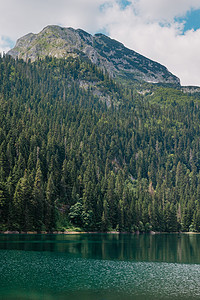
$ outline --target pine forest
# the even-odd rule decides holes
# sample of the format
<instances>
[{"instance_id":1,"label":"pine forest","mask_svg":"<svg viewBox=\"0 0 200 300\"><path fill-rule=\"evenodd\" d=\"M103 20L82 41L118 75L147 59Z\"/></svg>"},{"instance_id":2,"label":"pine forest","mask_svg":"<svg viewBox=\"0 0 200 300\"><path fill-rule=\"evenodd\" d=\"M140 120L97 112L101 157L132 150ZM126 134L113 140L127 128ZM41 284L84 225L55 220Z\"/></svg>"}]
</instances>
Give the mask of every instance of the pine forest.
<instances>
[{"instance_id":1,"label":"pine forest","mask_svg":"<svg viewBox=\"0 0 200 300\"><path fill-rule=\"evenodd\" d=\"M100 232L116 230L122 232L148 232L152 230L157 232L200 231L200 95L196 93L187 93L175 86L114 80L104 71L95 66L88 60L80 58L59 59L48 57L33 62L14 59L8 55L3 55L0 60L0 231L43 232L64 231L71 228L75 230Z\"/></svg>"}]
</instances>

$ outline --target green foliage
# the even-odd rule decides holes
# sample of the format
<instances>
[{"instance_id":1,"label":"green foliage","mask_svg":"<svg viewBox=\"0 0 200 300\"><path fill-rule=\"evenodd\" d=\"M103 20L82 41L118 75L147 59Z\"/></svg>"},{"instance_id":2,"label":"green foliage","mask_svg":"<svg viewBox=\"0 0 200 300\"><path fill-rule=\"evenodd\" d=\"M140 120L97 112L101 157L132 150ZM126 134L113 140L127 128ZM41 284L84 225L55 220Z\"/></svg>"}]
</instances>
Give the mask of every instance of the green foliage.
<instances>
[{"instance_id":1,"label":"green foliage","mask_svg":"<svg viewBox=\"0 0 200 300\"><path fill-rule=\"evenodd\" d=\"M82 203L78 202L77 203L72 206L71 206L69 214L69 217L72 223L73 224L77 226L82 227L83 223L83 217L82 219L83 213L83 207Z\"/></svg>"},{"instance_id":2,"label":"green foliage","mask_svg":"<svg viewBox=\"0 0 200 300\"><path fill-rule=\"evenodd\" d=\"M200 102L199 95L189 96L174 88L147 85L121 86L91 63L80 59L58 59L46 57L33 63L14 60L8 56L0 57L0 208L1 228L22 231L45 231L63 230L72 225L87 231L105 231L116 228L120 231L136 231L147 232L151 230L160 231L200 231L200 138ZM148 90L147 94L141 92L143 87Z\"/></svg>"}]
</instances>

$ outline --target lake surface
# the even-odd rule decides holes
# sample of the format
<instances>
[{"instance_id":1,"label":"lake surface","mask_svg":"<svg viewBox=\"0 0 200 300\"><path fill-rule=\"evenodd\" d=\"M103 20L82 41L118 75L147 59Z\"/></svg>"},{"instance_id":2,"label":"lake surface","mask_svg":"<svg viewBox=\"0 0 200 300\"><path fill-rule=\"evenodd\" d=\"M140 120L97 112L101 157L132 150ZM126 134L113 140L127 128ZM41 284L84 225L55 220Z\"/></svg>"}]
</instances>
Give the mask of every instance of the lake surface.
<instances>
[{"instance_id":1,"label":"lake surface","mask_svg":"<svg viewBox=\"0 0 200 300\"><path fill-rule=\"evenodd\" d=\"M23 300L27 299L36 300L68 299L73 300L120 300L183 299L200 299L200 235L169 234L153 235L107 234L46 235L2 235L0 237L0 300Z\"/></svg>"}]
</instances>

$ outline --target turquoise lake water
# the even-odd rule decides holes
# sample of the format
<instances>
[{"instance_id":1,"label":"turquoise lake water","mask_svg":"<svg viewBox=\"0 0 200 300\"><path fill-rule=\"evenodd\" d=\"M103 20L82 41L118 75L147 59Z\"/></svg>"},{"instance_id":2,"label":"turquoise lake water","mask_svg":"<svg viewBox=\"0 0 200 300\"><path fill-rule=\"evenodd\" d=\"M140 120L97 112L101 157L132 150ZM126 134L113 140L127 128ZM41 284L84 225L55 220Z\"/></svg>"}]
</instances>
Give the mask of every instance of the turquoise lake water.
<instances>
[{"instance_id":1,"label":"turquoise lake water","mask_svg":"<svg viewBox=\"0 0 200 300\"><path fill-rule=\"evenodd\" d=\"M86 234L64 235L2 235L0 237L0 300L26 299L35 300L43 299L48 300L54 299L91 300L111 300L118 299L122 300L177 299L200 299L200 235L171 234L149 235L114 234Z\"/></svg>"}]
</instances>

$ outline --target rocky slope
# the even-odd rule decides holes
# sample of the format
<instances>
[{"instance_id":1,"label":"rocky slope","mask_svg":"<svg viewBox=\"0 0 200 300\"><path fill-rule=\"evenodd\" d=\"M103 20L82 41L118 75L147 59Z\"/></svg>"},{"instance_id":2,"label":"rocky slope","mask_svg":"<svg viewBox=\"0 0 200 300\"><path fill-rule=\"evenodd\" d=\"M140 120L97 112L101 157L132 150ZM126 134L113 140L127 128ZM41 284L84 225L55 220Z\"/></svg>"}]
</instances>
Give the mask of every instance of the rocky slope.
<instances>
[{"instance_id":1,"label":"rocky slope","mask_svg":"<svg viewBox=\"0 0 200 300\"><path fill-rule=\"evenodd\" d=\"M71 56L76 57L80 56L88 58L96 65L107 70L112 77L156 83L163 83L180 84L180 79L168 71L166 67L141 55L134 51L127 48L121 43L102 34L96 34L93 36L86 32L80 29L76 30L72 28L64 28L57 26L46 26L40 33L36 34L30 33L19 39L18 40L15 47L7 53L15 58L21 58L25 60L30 59L34 61L39 58L43 58L46 56L53 56L58 58Z\"/></svg>"}]
</instances>

